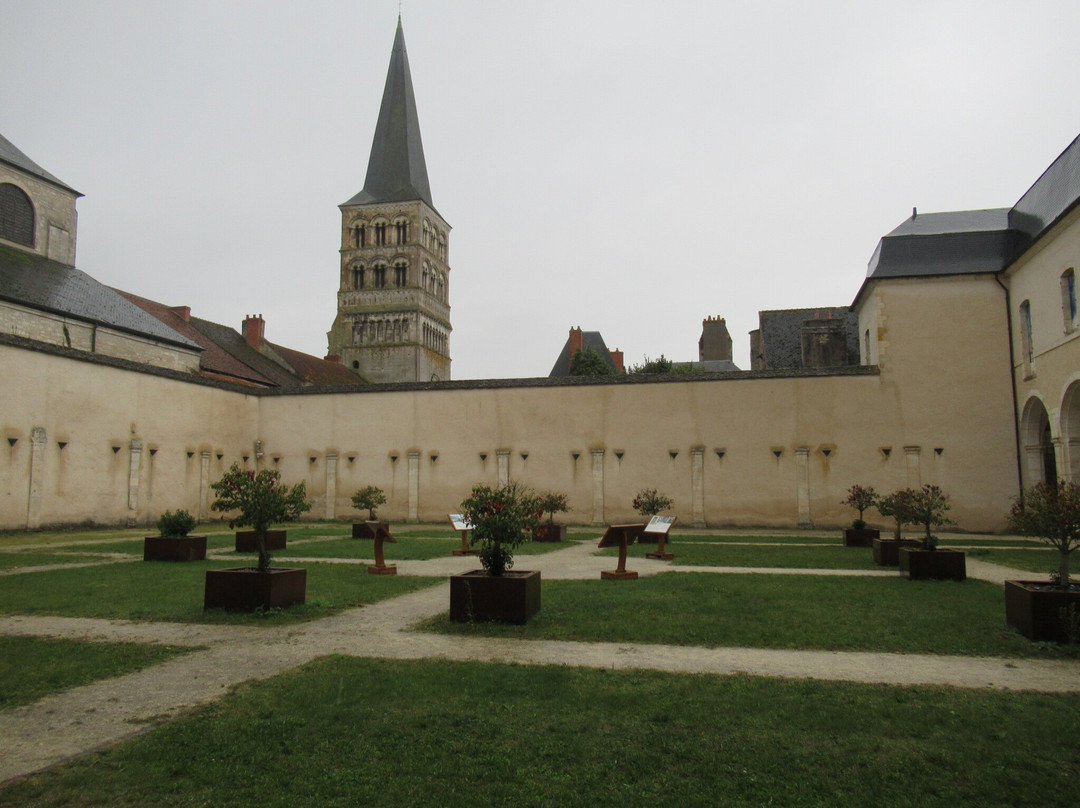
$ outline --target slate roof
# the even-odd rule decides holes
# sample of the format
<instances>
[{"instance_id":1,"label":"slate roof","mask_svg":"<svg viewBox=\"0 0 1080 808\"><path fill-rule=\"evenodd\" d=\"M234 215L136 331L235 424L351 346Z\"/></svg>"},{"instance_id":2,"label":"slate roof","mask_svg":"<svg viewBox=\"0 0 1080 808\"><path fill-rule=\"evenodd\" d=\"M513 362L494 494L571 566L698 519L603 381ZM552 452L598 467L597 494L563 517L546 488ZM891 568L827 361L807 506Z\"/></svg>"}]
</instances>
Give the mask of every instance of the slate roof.
<instances>
[{"instance_id":1,"label":"slate roof","mask_svg":"<svg viewBox=\"0 0 1080 808\"><path fill-rule=\"evenodd\" d=\"M20 170L38 177L51 183L78 196L84 196L41 167L29 158L0 133L0 160L7 163Z\"/></svg>"},{"instance_id":2,"label":"slate roof","mask_svg":"<svg viewBox=\"0 0 1080 808\"><path fill-rule=\"evenodd\" d=\"M0 298L12 303L103 326L192 350L201 350L199 344L187 338L80 270L43 257L0 245Z\"/></svg>"},{"instance_id":3,"label":"slate roof","mask_svg":"<svg viewBox=\"0 0 1080 808\"><path fill-rule=\"evenodd\" d=\"M343 207L360 204L422 200L433 208L411 76L401 21L399 16L397 29L369 160L364 189L344 203Z\"/></svg>"},{"instance_id":4,"label":"slate roof","mask_svg":"<svg viewBox=\"0 0 1080 808\"><path fill-rule=\"evenodd\" d=\"M616 366L600 332L596 331L582 331L582 349L590 349L598 353L613 370L617 370ZM568 377L571 357L570 352L570 339L568 338L548 377Z\"/></svg>"},{"instance_id":5,"label":"slate roof","mask_svg":"<svg viewBox=\"0 0 1080 808\"><path fill-rule=\"evenodd\" d=\"M1010 226L1026 235L1033 241L1076 205L1080 199L1080 136L1078 136L1055 160L1009 212Z\"/></svg>"}]
</instances>

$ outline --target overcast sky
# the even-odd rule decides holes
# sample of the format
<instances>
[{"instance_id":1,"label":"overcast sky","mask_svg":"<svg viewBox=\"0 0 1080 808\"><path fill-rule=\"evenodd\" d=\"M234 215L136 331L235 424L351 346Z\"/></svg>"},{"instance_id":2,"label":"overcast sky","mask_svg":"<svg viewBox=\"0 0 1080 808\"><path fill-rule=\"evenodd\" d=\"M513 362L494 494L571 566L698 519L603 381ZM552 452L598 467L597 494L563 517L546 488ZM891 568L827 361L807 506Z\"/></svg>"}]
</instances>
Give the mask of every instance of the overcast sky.
<instances>
[{"instance_id":1,"label":"overcast sky","mask_svg":"<svg viewBox=\"0 0 1080 808\"><path fill-rule=\"evenodd\" d=\"M453 377L457 379L548 375L571 326L601 331L609 347L623 349L628 365L661 354L676 360L695 359L703 317L726 317L738 366L749 368L748 336L760 310L851 304L878 239L912 213L1011 206L1080 131L1076 82L1080 72L1080 2L972 2L699 2L695 0L404 0L402 15L434 204L453 229L450 239ZM80 192L77 265L100 281L238 328L246 314L262 313L270 341L322 356L336 309L341 204L362 188L395 29L398 0L195 1L135 0L0 0L0 131L32 159Z\"/></svg>"}]
</instances>

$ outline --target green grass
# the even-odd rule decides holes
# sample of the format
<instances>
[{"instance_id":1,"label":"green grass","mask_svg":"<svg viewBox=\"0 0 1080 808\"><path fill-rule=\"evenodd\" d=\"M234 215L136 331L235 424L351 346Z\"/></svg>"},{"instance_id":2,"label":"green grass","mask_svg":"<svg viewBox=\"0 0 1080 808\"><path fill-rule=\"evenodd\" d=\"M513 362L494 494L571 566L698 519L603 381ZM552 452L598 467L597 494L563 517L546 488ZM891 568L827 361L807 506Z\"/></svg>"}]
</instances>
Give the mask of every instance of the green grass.
<instances>
[{"instance_id":1,"label":"green grass","mask_svg":"<svg viewBox=\"0 0 1080 808\"><path fill-rule=\"evenodd\" d=\"M962 583L884 578L750 574L670 573L629 581L544 581L542 611L525 626L452 623L446 615L428 620L422 628L451 634L528 639L652 643L714 647L750 647L1025 657L1080 658L1080 647L1032 643L1006 626L1003 589L985 582L970 580Z\"/></svg>"},{"instance_id":2,"label":"green grass","mask_svg":"<svg viewBox=\"0 0 1080 808\"><path fill-rule=\"evenodd\" d=\"M62 551L67 552L94 553L107 554L120 553L142 557L144 545L142 537L135 540L113 541L65 546ZM207 536L207 551L217 551L229 549L235 547L235 539L233 534L216 534ZM146 535L154 535L154 531L150 531ZM192 535L203 535L196 531Z\"/></svg>"},{"instance_id":3,"label":"green grass","mask_svg":"<svg viewBox=\"0 0 1080 808\"><path fill-rule=\"evenodd\" d=\"M1052 572L1057 572L1059 561L1059 552L1052 548L1047 548L1044 544L1042 548L1038 548L1018 550L1002 550L986 548L978 548L967 550L966 554L970 558L1037 573L1041 576L1047 576ZM1074 553L1072 566L1080 569L1080 562L1076 562Z\"/></svg>"},{"instance_id":4,"label":"green grass","mask_svg":"<svg viewBox=\"0 0 1080 808\"><path fill-rule=\"evenodd\" d=\"M87 554L79 555L66 553L38 552L0 552L0 569L12 569L48 565L100 562L102 560L99 556Z\"/></svg>"},{"instance_id":5,"label":"green grass","mask_svg":"<svg viewBox=\"0 0 1080 808\"><path fill-rule=\"evenodd\" d=\"M21 637L0 637L0 709L7 709L36 701L47 695L97 680L127 673L152 665L192 649L161 645L145 645L130 643L111 644Z\"/></svg>"},{"instance_id":6,"label":"green grass","mask_svg":"<svg viewBox=\"0 0 1080 808\"><path fill-rule=\"evenodd\" d=\"M435 661L384 661L331 657L263 682L146 735L0 788L0 806L232 806L236 808L295 806L580 806L599 808L710 806L859 806L945 808L956 806L1064 808L1075 804L1080 755L1080 696L782 680Z\"/></svg>"},{"instance_id":7,"label":"green grass","mask_svg":"<svg viewBox=\"0 0 1080 808\"><path fill-rule=\"evenodd\" d=\"M745 544L783 544L842 545L842 538L839 532L837 536L827 537L808 535L792 535L778 536L756 535L749 536L729 535L694 534L685 534L675 533L669 536L668 543Z\"/></svg>"},{"instance_id":8,"label":"green grass","mask_svg":"<svg viewBox=\"0 0 1080 808\"><path fill-rule=\"evenodd\" d=\"M292 557L307 558L374 559L374 544L373 540L342 538L288 546L282 551L275 551L274 557L283 559ZM432 538L418 537L413 533L403 533L396 536L397 543L384 543L384 556L388 563L399 560L423 560L451 556L454 549L460 548L460 537ZM532 555L545 553L567 548L576 543L567 541L546 543L528 542L516 549L515 554Z\"/></svg>"},{"instance_id":9,"label":"green grass","mask_svg":"<svg viewBox=\"0 0 1080 808\"><path fill-rule=\"evenodd\" d=\"M307 604L265 614L231 614L215 610L203 612L205 570L236 565L218 561L174 563L142 561L77 569L63 569L28 573L4 578L0 591L0 614L41 614L118 619L274 625L324 617L346 608L375 602L419 589L438 581L406 576L375 576L367 574L364 566L307 563Z\"/></svg>"},{"instance_id":10,"label":"green grass","mask_svg":"<svg viewBox=\"0 0 1080 808\"><path fill-rule=\"evenodd\" d=\"M794 547L781 545L767 546L725 546L713 544L679 544L667 546L667 551L675 554L673 564L682 565L824 569L863 570L882 570L873 560L872 551L868 548L847 548L833 544L819 547ZM634 554L641 558L651 548L643 547Z\"/></svg>"}]
</instances>

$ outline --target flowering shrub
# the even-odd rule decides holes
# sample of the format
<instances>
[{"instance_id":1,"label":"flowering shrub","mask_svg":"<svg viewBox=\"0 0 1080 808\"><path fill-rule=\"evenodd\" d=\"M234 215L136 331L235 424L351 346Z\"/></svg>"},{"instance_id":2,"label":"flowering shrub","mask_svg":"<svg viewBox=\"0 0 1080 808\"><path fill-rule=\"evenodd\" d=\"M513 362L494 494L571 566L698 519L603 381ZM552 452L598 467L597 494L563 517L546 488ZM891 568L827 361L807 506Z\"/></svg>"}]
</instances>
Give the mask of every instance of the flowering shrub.
<instances>
[{"instance_id":1,"label":"flowering shrub","mask_svg":"<svg viewBox=\"0 0 1080 808\"><path fill-rule=\"evenodd\" d=\"M1067 481L1061 481L1056 486L1041 482L1024 492L1023 496L1015 501L1008 515L1009 528L1020 533L1037 537L1059 551L1059 569L1057 575L1059 585L1065 588L1070 587L1069 555L1080 547L1080 485Z\"/></svg>"},{"instance_id":2,"label":"flowering shrub","mask_svg":"<svg viewBox=\"0 0 1080 808\"><path fill-rule=\"evenodd\" d=\"M371 522L376 520L376 509L386 502L386 496L382 489L370 485L356 491L352 497L351 501L355 508L359 510L368 510L368 518Z\"/></svg>"},{"instance_id":3,"label":"flowering shrub","mask_svg":"<svg viewBox=\"0 0 1080 808\"><path fill-rule=\"evenodd\" d=\"M858 511L858 517L853 523L853 528L860 530L866 528L866 523L863 518L864 511L875 506L879 497L872 486L865 487L855 484L848 489L848 497L839 504L847 505Z\"/></svg>"},{"instance_id":4,"label":"flowering shrub","mask_svg":"<svg viewBox=\"0 0 1080 808\"><path fill-rule=\"evenodd\" d=\"M197 523L195 518L186 510L181 509L176 511L167 511L160 516L157 522L157 528L161 537L179 538L186 537L195 527Z\"/></svg>"},{"instance_id":5,"label":"flowering shrub","mask_svg":"<svg viewBox=\"0 0 1080 808\"><path fill-rule=\"evenodd\" d=\"M653 516L673 505L674 500L671 498L659 493L655 488L640 490L632 501L632 507L638 512L644 516Z\"/></svg>"},{"instance_id":6,"label":"flowering shrub","mask_svg":"<svg viewBox=\"0 0 1080 808\"><path fill-rule=\"evenodd\" d=\"M210 485L218 497L211 505L212 510L226 512L239 510L239 515L230 521L230 526L251 526L255 532L259 555L258 568L262 572L269 568L271 556L266 547L266 534L271 524L292 521L311 508L311 502L307 499L305 482L300 482L289 488L280 482L280 472L275 469L266 469L256 472L243 469L235 462L217 483Z\"/></svg>"},{"instance_id":7,"label":"flowering shrub","mask_svg":"<svg viewBox=\"0 0 1080 808\"><path fill-rule=\"evenodd\" d=\"M501 487L494 488L481 484L474 485L470 495L459 505L466 522L472 526L471 544L480 544L479 557L482 565L489 575L499 576L512 567L514 550L523 542L531 538L531 533L544 513L539 499L530 489L515 482L511 482Z\"/></svg>"},{"instance_id":8,"label":"flowering shrub","mask_svg":"<svg viewBox=\"0 0 1080 808\"><path fill-rule=\"evenodd\" d=\"M542 493L538 498L540 510L549 514L548 522L549 526L554 524L554 515L558 512L566 512L568 508L567 495L563 493L553 492Z\"/></svg>"}]
</instances>

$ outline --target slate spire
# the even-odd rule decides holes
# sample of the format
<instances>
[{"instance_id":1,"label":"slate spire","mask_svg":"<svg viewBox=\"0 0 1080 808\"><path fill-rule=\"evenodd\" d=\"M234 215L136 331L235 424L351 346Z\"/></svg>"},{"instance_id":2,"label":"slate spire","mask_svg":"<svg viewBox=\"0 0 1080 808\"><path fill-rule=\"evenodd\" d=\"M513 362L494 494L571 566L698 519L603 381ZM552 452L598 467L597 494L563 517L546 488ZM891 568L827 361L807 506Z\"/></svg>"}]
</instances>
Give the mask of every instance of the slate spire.
<instances>
[{"instance_id":1,"label":"slate spire","mask_svg":"<svg viewBox=\"0 0 1080 808\"><path fill-rule=\"evenodd\" d=\"M345 205L422 200L433 208L402 24L399 16L398 23L380 110L370 154L364 189L348 201Z\"/></svg>"}]
</instances>

